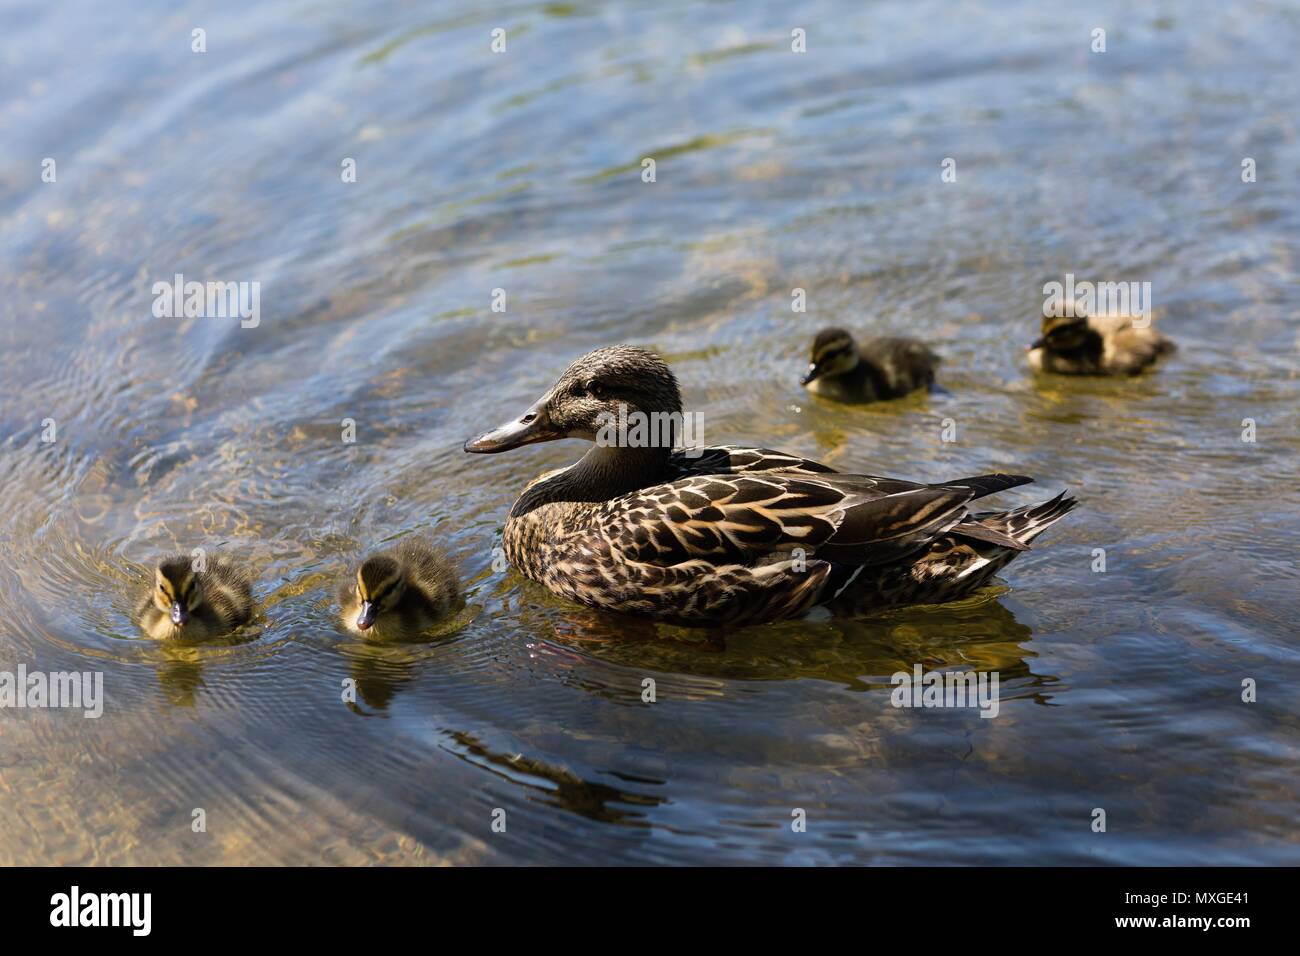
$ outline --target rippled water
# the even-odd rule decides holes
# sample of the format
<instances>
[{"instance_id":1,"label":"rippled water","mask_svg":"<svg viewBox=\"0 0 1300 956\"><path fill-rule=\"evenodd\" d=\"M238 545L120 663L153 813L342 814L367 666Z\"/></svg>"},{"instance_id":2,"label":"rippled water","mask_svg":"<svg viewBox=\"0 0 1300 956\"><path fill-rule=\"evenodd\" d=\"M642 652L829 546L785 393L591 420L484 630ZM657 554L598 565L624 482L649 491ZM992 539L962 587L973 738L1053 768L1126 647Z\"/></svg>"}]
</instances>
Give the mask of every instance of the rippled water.
<instances>
[{"instance_id":1,"label":"rippled water","mask_svg":"<svg viewBox=\"0 0 1300 956\"><path fill-rule=\"evenodd\" d=\"M61 863L714 862L1297 863L1297 608L1300 184L1300 10L1291 3L1009 3L710 3L400 4L240 3L162 6L78 1L0 5L0 670L102 670L108 703L99 721L62 711L0 712L0 861ZM931 481L1000 469L1036 475L1040 485L1001 496L1010 507L1071 488L1083 502L979 600L858 621L794 622L720 635L637 625L575 608L491 564L500 524L522 484L581 451L568 441L486 459L461 454L463 439L524 409L577 353L620 340L652 345L670 358L711 441L762 444L821 457L839 467ZM1150 281L1161 322L1182 348L1160 373L1134 381L1032 380L1022 365L1047 281L1064 275ZM332 621L333 579L356 555L411 530L434 536L462 563L470 595L466 626L421 643L373 647L341 634ZM144 639L128 618L146 564L162 551L202 547L232 552L257 568L262 618L234 639L178 648ZM941 392L865 410L821 404L796 385L812 331L828 322L926 337L945 356ZM917 663L1000 673L1001 714L891 708L888 675ZM189 279L261 282L261 323L153 317L153 282ZM807 54L789 51L793 28L807 30ZM791 312L793 288L807 289L808 313ZM641 703L643 678L656 679L658 703ZM957 160L957 183L940 182L943 158ZM1090 51L1093 28L1107 28L1107 52ZM792 808L807 810L807 833L791 832ZM645 156L657 158L656 183L640 181ZM493 28L506 29L506 53L490 52ZM207 53L191 52L193 28L206 29ZM1107 833L1092 833L1093 808L1107 810ZM193 809L206 810L207 833L190 832ZM1240 701L1243 679L1257 681L1258 702ZM339 694L349 676L361 693L352 707Z\"/></svg>"}]
</instances>

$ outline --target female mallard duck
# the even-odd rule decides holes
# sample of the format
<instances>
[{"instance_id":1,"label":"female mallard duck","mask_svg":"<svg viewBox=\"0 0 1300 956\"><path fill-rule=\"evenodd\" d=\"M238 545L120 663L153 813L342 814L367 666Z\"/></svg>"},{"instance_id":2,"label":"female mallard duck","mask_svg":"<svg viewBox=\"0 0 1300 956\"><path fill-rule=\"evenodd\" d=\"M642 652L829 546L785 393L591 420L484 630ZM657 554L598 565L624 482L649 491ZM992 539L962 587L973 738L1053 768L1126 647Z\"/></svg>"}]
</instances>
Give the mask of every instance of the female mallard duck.
<instances>
[{"instance_id":1,"label":"female mallard duck","mask_svg":"<svg viewBox=\"0 0 1300 956\"><path fill-rule=\"evenodd\" d=\"M818 333L813 342L810 363L800 383L817 395L844 402L864 403L901 397L917 389L933 387L939 357L922 342L909 338L879 337L866 339L859 346L848 331L838 328L827 328Z\"/></svg>"},{"instance_id":2,"label":"female mallard duck","mask_svg":"<svg viewBox=\"0 0 1300 956\"><path fill-rule=\"evenodd\" d=\"M382 640L417 636L446 614L458 598L459 590L456 572L444 554L418 539L406 538L391 549L374 554L365 559L357 569L353 581L342 583L339 593L343 624L350 631Z\"/></svg>"},{"instance_id":3,"label":"female mallard duck","mask_svg":"<svg viewBox=\"0 0 1300 956\"><path fill-rule=\"evenodd\" d=\"M986 475L933 485L887 478L840 474L819 463L768 450L727 447L673 451L671 441L646 441L638 421L680 422L681 403L676 379L661 358L640 347L618 346L595 350L574 362L551 389L520 418L465 444L466 452L492 453L571 436L597 442L577 463L533 480L513 505L502 536L506 557L523 573L559 595L592 606L691 625L755 623L797 616L820 604L840 613L860 613L894 606L952 601L976 590L1076 503L1064 494L1033 507L972 515L966 507L971 500L1032 481L1020 476Z\"/></svg>"},{"instance_id":4,"label":"female mallard duck","mask_svg":"<svg viewBox=\"0 0 1300 956\"><path fill-rule=\"evenodd\" d=\"M1086 316L1045 316L1042 321L1040 338L1027 348L1028 362L1033 370L1076 375L1136 375L1152 365L1163 355L1174 351L1175 345L1149 324L1138 326L1131 315Z\"/></svg>"},{"instance_id":5,"label":"female mallard duck","mask_svg":"<svg viewBox=\"0 0 1300 956\"><path fill-rule=\"evenodd\" d=\"M150 592L143 597L136 612L144 632L155 639L204 638L227 632L248 622L253 616L254 606L251 594L252 576L248 570L221 556L199 571L189 556L177 555L162 560L155 568Z\"/></svg>"}]
</instances>

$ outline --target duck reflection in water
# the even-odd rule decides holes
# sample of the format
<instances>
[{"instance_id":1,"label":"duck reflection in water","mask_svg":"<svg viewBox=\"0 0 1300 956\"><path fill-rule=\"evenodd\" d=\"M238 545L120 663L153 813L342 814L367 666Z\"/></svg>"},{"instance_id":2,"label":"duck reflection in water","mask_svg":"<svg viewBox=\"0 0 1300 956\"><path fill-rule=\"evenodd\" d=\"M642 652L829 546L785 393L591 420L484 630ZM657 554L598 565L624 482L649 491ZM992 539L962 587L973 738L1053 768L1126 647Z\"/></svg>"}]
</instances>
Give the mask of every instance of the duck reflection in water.
<instances>
[{"instance_id":1,"label":"duck reflection in water","mask_svg":"<svg viewBox=\"0 0 1300 956\"><path fill-rule=\"evenodd\" d=\"M1001 600L1007 589L994 589L962 602L891 612L861 619L807 619L747 628L727 629L679 628L559 605L519 603L516 610L533 634L549 630L556 640L537 644L537 652L552 661L557 677L602 696L622 697L628 689L589 680L592 662L699 678L787 681L802 678L836 682L854 691L890 691L890 675L920 665L926 670L966 670L999 673L1003 697L1027 697L1045 705L1052 699L1048 689L1059 681L1055 675L1035 673L1030 662L1037 656L1028 646L1034 635Z\"/></svg>"}]
</instances>

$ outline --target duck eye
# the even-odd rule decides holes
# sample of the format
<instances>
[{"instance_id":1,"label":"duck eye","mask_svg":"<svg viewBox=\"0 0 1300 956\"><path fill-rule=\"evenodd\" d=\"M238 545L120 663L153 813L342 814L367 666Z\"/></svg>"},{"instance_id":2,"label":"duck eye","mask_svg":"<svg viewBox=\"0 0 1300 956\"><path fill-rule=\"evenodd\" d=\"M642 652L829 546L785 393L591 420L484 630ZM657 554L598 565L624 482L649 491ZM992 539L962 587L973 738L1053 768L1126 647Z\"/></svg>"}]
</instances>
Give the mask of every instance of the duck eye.
<instances>
[{"instance_id":1,"label":"duck eye","mask_svg":"<svg viewBox=\"0 0 1300 956\"><path fill-rule=\"evenodd\" d=\"M606 393L605 386L598 382L593 380L586 383L584 389L591 397L599 399L604 397Z\"/></svg>"}]
</instances>

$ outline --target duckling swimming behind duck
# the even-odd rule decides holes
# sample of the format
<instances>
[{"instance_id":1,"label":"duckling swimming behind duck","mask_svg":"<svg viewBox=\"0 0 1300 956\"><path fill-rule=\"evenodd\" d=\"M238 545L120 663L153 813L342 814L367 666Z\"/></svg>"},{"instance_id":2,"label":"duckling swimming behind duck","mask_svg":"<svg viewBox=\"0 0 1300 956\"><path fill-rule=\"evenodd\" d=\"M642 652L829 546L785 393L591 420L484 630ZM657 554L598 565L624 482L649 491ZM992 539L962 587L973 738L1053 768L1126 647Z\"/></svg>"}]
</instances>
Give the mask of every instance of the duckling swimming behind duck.
<instances>
[{"instance_id":1,"label":"duckling swimming behind duck","mask_svg":"<svg viewBox=\"0 0 1300 956\"><path fill-rule=\"evenodd\" d=\"M1162 356L1175 350L1175 344L1149 324L1139 326L1132 315L1085 316L1043 316L1040 337L1028 349L1027 359L1033 370L1063 374L1086 375L1136 375L1150 367Z\"/></svg>"},{"instance_id":2,"label":"duckling swimming behind duck","mask_svg":"<svg viewBox=\"0 0 1300 956\"><path fill-rule=\"evenodd\" d=\"M137 615L141 628L152 638L163 640L181 638L202 638L224 633L248 622L254 614L251 572L221 556L201 570L197 570L190 556L176 555L163 560L155 567L151 591L144 596L137 609Z\"/></svg>"},{"instance_id":3,"label":"duckling swimming behind duck","mask_svg":"<svg viewBox=\"0 0 1300 956\"><path fill-rule=\"evenodd\" d=\"M459 591L456 571L445 555L422 540L407 538L391 549L370 556L358 567L353 581L342 584L339 591L342 622L350 632L380 639L415 636L426 630L449 611L458 599Z\"/></svg>"},{"instance_id":4,"label":"duckling swimming behind duck","mask_svg":"<svg viewBox=\"0 0 1300 956\"><path fill-rule=\"evenodd\" d=\"M844 402L863 403L901 397L917 389L932 387L940 358L923 343L913 339L893 337L877 337L866 339L859 345L845 329L828 327L817 334L812 347L810 364L800 383L817 395Z\"/></svg>"}]
</instances>

